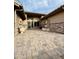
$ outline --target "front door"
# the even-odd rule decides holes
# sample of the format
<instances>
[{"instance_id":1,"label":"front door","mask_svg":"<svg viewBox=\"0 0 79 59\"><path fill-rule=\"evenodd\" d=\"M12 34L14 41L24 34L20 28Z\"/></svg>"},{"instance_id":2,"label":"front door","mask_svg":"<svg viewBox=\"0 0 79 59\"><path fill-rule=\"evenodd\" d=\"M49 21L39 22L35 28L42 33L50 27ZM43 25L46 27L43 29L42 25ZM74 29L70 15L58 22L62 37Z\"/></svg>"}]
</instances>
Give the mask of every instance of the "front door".
<instances>
[{"instance_id":1,"label":"front door","mask_svg":"<svg viewBox=\"0 0 79 59\"><path fill-rule=\"evenodd\" d=\"M39 27L39 22L34 22L34 27Z\"/></svg>"}]
</instances>

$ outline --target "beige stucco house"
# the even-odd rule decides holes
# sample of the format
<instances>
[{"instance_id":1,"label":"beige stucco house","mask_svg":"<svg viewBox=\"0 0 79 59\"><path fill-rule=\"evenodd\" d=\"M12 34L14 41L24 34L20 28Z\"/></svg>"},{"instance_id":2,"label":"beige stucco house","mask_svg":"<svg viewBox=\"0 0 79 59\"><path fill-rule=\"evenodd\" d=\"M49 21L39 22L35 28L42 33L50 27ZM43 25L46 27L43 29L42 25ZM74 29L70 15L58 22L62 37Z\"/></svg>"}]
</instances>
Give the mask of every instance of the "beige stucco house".
<instances>
[{"instance_id":1,"label":"beige stucco house","mask_svg":"<svg viewBox=\"0 0 79 59\"><path fill-rule=\"evenodd\" d=\"M48 31L62 33L64 33L64 5L61 6L47 15L45 17L41 18L41 25L43 29L48 29Z\"/></svg>"}]
</instances>

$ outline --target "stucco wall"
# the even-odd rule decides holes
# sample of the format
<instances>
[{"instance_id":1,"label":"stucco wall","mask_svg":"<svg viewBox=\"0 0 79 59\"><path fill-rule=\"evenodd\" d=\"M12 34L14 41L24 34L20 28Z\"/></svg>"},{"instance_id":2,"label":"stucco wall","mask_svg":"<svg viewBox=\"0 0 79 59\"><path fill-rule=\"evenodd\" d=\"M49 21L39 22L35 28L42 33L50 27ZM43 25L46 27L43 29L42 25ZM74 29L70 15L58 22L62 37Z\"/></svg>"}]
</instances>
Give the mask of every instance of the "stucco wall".
<instances>
[{"instance_id":1,"label":"stucco wall","mask_svg":"<svg viewBox=\"0 0 79 59\"><path fill-rule=\"evenodd\" d=\"M49 24L48 22L49 26L50 31L55 32L64 33L64 11L63 11L59 13L58 13L55 15L48 18Z\"/></svg>"},{"instance_id":2,"label":"stucco wall","mask_svg":"<svg viewBox=\"0 0 79 59\"><path fill-rule=\"evenodd\" d=\"M48 29L49 27L49 31L53 32L64 33L64 11L60 12L54 15L47 18L48 19L43 19L41 22L42 29L43 28L47 28L45 27L46 25Z\"/></svg>"},{"instance_id":3,"label":"stucco wall","mask_svg":"<svg viewBox=\"0 0 79 59\"><path fill-rule=\"evenodd\" d=\"M49 23L55 23L64 22L64 12L63 11L59 13L57 13L57 14L50 17L47 19L51 22Z\"/></svg>"}]
</instances>

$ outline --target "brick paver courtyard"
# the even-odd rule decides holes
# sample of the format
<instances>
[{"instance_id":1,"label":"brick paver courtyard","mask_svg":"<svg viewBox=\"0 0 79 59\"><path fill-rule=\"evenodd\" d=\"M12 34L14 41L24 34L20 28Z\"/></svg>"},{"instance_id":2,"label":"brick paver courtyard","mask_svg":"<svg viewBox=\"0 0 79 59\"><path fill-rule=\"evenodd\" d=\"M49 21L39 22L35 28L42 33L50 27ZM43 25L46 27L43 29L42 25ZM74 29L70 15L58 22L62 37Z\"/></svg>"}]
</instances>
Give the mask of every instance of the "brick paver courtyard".
<instances>
[{"instance_id":1,"label":"brick paver courtyard","mask_svg":"<svg viewBox=\"0 0 79 59\"><path fill-rule=\"evenodd\" d=\"M27 30L25 33L21 34L17 34L15 37L14 43L15 45L14 50L15 54L14 55L15 59L64 59L64 35L62 34L47 32L46 32L38 30Z\"/></svg>"}]
</instances>

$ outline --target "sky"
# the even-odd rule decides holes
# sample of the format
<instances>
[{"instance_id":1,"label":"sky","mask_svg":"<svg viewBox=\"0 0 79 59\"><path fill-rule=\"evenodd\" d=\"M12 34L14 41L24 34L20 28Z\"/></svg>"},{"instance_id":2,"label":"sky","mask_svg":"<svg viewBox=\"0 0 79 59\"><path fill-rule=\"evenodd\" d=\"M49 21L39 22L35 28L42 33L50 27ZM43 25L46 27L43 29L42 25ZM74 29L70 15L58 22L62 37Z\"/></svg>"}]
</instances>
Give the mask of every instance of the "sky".
<instances>
[{"instance_id":1,"label":"sky","mask_svg":"<svg viewBox=\"0 0 79 59\"><path fill-rule=\"evenodd\" d=\"M33 12L38 13L47 14L54 10L60 6L64 4L64 0L19 0L22 4L24 8L24 11Z\"/></svg>"}]
</instances>

